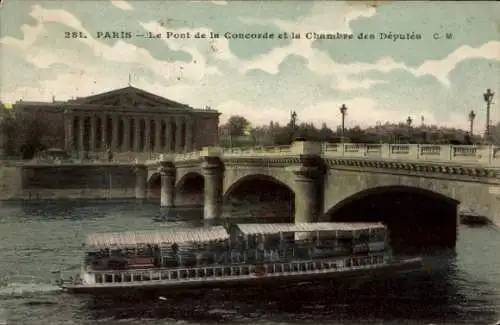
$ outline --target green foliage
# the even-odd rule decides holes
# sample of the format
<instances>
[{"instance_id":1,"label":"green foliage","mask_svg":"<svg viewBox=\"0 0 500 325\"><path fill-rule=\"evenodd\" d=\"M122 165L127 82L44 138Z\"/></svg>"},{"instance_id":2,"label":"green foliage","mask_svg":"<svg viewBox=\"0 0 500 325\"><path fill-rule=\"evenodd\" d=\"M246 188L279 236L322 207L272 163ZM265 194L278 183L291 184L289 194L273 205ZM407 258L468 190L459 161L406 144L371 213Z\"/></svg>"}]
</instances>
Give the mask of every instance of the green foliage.
<instances>
[{"instance_id":1,"label":"green foliage","mask_svg":"<svg viewBox=\"0 0 500 325\"><path fill-rule=\"evenodd\" d=\"M47 147L44 143L44 130L46 130L46 126L42 120L30 115L19 112L13 112L7 115L4 115L0 121L0 132L4 140L3 147L4 154L8 156L20 156L24 159L30 159L38 152L46 149Z\"/></svg>"},{"instance_id":2,"label":"green foliage","mask_svg":"<svg viewBox=\"0 0 500 325\"><path fill-rule=\"evenodd\" d=\"M232 116L231 116L225 124L221 125L220 130L221 128L221 134L234 137L237 136L244 136L250 128L251 126L250 122L245 118L241 116L236 115Z\"/></svg>"},{"instance_id":3,"label":"green foliage","mask_svg":"<svg viewBox=\"0 0 500 325\"><path fill-rule=\"evenodd\" d=\"M473 137L468 136L465 130L427 125L416 126L409 128L406 123L387 123L362 129L358 126L345 129L344 136L344 142L357 143L407 143L464 144L481 143L481 138L477 136ZM272 120L269 124L251 128L250 135L245 137L237 136L235 131L232 136L221 131L221 146L244 147L259 145L265 146L280 145L289 145L294 139L302 138L308 141L313 141L337 143L341 141L341 129L339 125L334 131L324 123L318 128L311 123L298 123L297 115L292 112L290 120L284 127ZM500 123L492 128L492 137L500 144ZM230 121L240 120L239 116L235 119L229 118ZM220 128L228 128L227 123ZM499 134L496 138L494 134Z\"/></svg>"}]
</instances>

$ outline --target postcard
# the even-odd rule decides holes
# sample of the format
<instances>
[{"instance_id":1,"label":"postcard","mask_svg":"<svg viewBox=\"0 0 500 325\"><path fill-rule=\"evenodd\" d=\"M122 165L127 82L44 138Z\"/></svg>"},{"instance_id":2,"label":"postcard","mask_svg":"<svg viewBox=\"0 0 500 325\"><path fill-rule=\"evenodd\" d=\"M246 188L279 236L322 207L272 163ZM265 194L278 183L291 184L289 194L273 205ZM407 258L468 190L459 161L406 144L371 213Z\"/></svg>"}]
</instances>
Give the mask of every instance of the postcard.
<instances>
[{"instance_id":1,"label":"postcard","mask_svg":"<svg viewBox=\"0 0 500 325\"><path fill-rule=\"evenodd\" d=\"M156 0L126 1L2 0L0 8L0 324L75 324L127 322L131 324L209 323L252 324L492 324L500 318L499 228L500 224L500 123L497 104L500 88L500 4L493 1L291 1Z\"/></svg>"}]
</instances>

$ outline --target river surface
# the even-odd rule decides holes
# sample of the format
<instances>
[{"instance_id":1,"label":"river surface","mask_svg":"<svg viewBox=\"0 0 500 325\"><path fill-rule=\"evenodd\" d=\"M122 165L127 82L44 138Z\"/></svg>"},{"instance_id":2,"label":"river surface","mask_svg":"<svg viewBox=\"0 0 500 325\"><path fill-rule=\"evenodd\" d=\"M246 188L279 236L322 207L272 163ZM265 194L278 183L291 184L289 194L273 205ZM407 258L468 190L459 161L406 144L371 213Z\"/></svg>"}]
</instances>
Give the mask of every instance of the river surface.
<instances>
[{"instance_id":1,"label":"river surface","mask_svg":"<svg viewBox=\"0 0 500 325\"><path fill-rule=\"evenodd\" d=\"M61 293L51 283L56 269L73 275L77 273L82 255L81 245L87 232L117 231L193 225L201 222L200 210L182 210L169 223L154 223L151 218L162 213L158 203L112 202L106 203L48 201L37 203L0 203L0 324L25 325L52 325L129 324L133 325L208 324L266 324L270 325L305 324L395 324L439 324L443 325L474 324L491 324L500 319L500 232L493 228L474 228L460 227L456 252L437 252L425 258L435 267L429 275L416 275L383 283L367 283L344 290L325 286L292 288L279 292L262 292L211 291L164 300L150 299L140 303L112 302L97 304L88 298Z\"/></svg>"}]
</instances>

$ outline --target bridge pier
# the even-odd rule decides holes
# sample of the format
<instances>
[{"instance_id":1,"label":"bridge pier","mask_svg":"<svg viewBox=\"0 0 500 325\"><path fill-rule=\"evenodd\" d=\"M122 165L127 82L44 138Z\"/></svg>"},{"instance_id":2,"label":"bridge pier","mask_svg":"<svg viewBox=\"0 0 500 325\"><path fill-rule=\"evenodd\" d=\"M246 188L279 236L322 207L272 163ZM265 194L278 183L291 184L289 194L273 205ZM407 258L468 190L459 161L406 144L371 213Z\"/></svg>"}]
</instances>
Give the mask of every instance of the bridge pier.
<instances>
[{"instance_id":1,"label":"bridge pier","mask_svg":"<svg viewBox=\"0 0 500 325\"><path fill-rule=\"evenodd\" d=\"M324 179L323 176L325 171L322 165L322 160L318 157L308 157L306 158L302 158L303 162L302 165L291 168L295 177L294 181L295 199L295 210L294 219L295 223L302 223L317 222L322 213L322 207L323 191L322 193Z\"/></svg>"},{"instance_id":2,"label":"bridge pier","mask_svg":"<svg viewBox=\"0 0 500 325\"><path fill-rule=\"evenodd\" d=\"M163 161L160 164L161 184L160 202L160 206L165 207L175 207L175 186L176 168L173 162Z\"/></svg>"},{"instance_id":3,"label":"bridge pier","mask_svg":"<svg viewBox=\"0 0 500 325\"><path fill-rule=\"evenodd\" d=\"M204 157L204 160L202 164L202 168L205 179L204 184L204 219L211 219L220 218L222 213L223 193L223 181L224 167L222 162L219 157Z\"/></svg>"},{"instance_id":4,"label":"bridge pier","mask_svg":"<svg viewBox=\"0 0 500 325\"><path fill-rule=\"evenodd\" d=\"M136 199L143 200L147 198L147 169L145 166L137 165L135 167L136 176L136 180L135 195Z\"/></svg>"}]
</instances>

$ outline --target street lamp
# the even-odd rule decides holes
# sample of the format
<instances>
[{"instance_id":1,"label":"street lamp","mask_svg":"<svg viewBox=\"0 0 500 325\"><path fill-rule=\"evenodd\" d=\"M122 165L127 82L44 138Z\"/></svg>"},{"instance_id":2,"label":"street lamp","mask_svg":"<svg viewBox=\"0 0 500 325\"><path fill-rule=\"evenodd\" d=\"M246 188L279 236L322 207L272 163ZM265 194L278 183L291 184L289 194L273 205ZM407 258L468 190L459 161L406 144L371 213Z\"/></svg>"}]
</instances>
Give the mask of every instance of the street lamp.
<instances>
[{"instance_id":1,"label":"street lamp","mask_svg":"<svg viewBox=\"0 0 500 325\"><path fill-rule=\"evenodd\" d=\"M475 112L473 111L475 110L471 110L468 116L470 124L469 127L469 131L471 138L473 135L473 126L474 120L476 116Z\"/></svg>"},{"instance_id":2,"label":"street lamp","mask_svg":"<svg viewBox=\"0 0 500 325\"><path fill-rule=\"evenodd\" d=\"M341 140L342 144L344 142L345 124L345 118L347 110L347 108L345 104L342 104L341 108L340 106L340 111L342 116L341 133Z\"/></svg>"},{"instance_id":3,"label":"street lamp","mask_svg":"<svg viewBox=\"0 0 500 325\"><path fill-rule=\"evenodd\" d=\"M411 140L410 142L411 134L411 126L413 121L409 115L406 121L408 126L408 141L410 144Z\"/></svg>"},{"instance_id":4,"label":"street lamp","mask_svg":"<svg viewBox=\"0 0 500 325\"><path fill-rule=\"evenodd\" d=\"M491 90L489 87L483 95L484 101L485 101L487 105L486 110L486 125L484 137L487 142L490 140L490 107L494 94Z\"/></svg>"}]
</instances>

